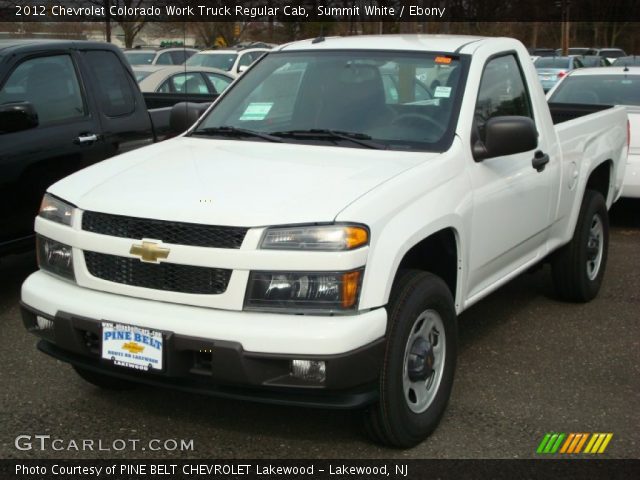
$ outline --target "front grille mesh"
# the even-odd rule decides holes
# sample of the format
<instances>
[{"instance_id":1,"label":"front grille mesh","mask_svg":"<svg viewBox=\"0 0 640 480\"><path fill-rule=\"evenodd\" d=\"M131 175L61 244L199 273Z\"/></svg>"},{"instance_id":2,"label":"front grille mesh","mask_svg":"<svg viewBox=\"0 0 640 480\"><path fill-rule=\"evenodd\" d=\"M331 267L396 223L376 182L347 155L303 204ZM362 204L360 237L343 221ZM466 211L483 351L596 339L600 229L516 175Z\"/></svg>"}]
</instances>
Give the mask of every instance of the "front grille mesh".
<instances>
[{"instance_id":1,"label":"front grille mesh","mask_svg":"<svg viewBox=\"0 0 640 480\"><path fill-rule=\"evenodd\" d=\"M84 253L87 269L92 276L115 283L160 290L192 294L206 294L211 295L224 293L228 285L232 270L226 269L203 267L166 263L145 263L138 259L86 251Z\"/></svg>"},{"instance_id":2,"label":"front grille mesh","mask_svg":"<svg viewBox=\"0 0 640 480\"><path fill-rule=\"evenodd\" d=\"M100 213L101 212L84 211L82 221L82 230L105 235L134 239L141 239L145 238L159 240L165 243L214 248L239 249L249 228L241 227L235 227L217 226L189 223L140 218Z\"/></svg>"}]
</instances>

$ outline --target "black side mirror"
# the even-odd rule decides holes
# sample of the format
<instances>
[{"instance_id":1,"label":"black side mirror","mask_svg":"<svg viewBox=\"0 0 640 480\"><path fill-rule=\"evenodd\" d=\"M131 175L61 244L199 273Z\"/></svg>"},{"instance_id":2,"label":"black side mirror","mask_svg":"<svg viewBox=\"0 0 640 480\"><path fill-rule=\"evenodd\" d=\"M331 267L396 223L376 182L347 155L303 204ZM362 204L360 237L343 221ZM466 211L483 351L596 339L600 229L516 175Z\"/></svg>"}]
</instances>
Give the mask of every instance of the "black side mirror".
<instances>
[{"instance_id":1,"label":"black side mirror","mask_svg":"<svg viewBox=\"0 0 640 480\"><path fill-rule=\"evenodd\" d=\"M529 151L535 149L538 143L538 134L534 122L531 118L522 116L501 116L489 119L485 125L485 141L483 142L479 139L474 139L472 147L472 152L474 159L478 162L488 158L514 154Z\"/></svg>"},{"instance_id":2,"label":"black side mirror","mask_svg":"<svg viewBox=\"0 0 640 480\"><path fill-rule=\"evenodd\" d=\"M0 105L0 134L17 132L33 128L39 125L37 112L31 103L27 102L19 102Z\"/></svg>"},{"instance_id":3,"label":"black side mirror","mask_svg":"<svg viewBox=\"0 0 640 480\"><path fill-rule=\"evenodd\" d=\"M180 134L189 129L211 104L209 103L179 102L172 107L170 118L170 129L175 134Z\"/></svg>"}]
</instances>

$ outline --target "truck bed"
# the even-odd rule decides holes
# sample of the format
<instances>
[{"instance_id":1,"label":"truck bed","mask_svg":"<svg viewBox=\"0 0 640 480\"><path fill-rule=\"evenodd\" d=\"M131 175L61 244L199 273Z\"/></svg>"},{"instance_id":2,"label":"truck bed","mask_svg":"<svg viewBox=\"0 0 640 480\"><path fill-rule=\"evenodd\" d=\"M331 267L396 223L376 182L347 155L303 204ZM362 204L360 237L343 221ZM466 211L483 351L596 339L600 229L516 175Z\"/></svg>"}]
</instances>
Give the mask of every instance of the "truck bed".
<instances>
[{"instance_id":1,"label":"truck bed","mask_svg":"<svg viewBox=\"0 0 640 480\"><path fill-rule=\"evenodd\" d=\"M604 110L612 108L610 105L598 105L578 104L556 103L549 103L549 107L554 125L558 124Z\"/></svg>"}]
</instances>

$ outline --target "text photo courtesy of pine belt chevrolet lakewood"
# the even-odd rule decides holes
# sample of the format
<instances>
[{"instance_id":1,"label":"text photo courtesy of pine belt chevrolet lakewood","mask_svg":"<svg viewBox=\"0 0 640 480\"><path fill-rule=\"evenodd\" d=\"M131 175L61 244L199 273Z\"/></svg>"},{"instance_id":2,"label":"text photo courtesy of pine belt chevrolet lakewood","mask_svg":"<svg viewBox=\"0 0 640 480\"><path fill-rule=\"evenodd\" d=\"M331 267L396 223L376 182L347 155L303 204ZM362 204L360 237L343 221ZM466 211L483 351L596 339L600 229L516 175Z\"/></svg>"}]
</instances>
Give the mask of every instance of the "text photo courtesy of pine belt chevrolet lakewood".
<instances>
[{"instance_id":1,"label":"text photo courtesy of pine belt chevrolet lakewood","mask_svg":"<svg viewBox=\"0 0 640 480\"><path fill-rule=\"evenodd\" d=\"M35 224L40 269L22 284L23 321L43 352L73 365L81 377L104 388L122 388L137 382L229 397L290 405L361 409L368 433L377 442L398 447L417 445L435 429L444 413L453 383L457 349L457 315L519 274L542 261L549 261L559 298L583 303L597 296L607 263L609 206L620 196L629 143L627 114L623 107L591 108L547 103L527 50L515 39L459 36L393 35L311 39L278 47L263 56L225 90L205 114L182 136L109 159L65 178L48 188Z\"/></svg>"}]
</instances>

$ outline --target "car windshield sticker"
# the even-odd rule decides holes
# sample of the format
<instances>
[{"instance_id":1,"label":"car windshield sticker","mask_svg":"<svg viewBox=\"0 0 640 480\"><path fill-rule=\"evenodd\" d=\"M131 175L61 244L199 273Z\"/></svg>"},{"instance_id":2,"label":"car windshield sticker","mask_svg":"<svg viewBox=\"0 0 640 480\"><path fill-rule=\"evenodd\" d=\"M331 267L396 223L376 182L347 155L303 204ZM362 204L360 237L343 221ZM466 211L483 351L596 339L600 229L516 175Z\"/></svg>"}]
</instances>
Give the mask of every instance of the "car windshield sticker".
<instances>
[{"instance_id":1,"label":"car windshield sticker","mask_svg":"<svg viewBox=\"0 0 640 480\"><path fill-rule=\"evenodd\" d=\"M239 120L244 121L257 121L262 120L266 117L273 105L273 103L254 103L249 104Z\"/></svg>"},{"instance_id":2,"label":"car windshield sticker","mask_svg":"<svg viewBox=\"0 0 640 480\"><path fill-rule=\"evenodd\" d=\"M451 87L443 86L439 86L435 88L434 97L439 98L449 98L451 94Z\"/></svg>"}]
</instances>

